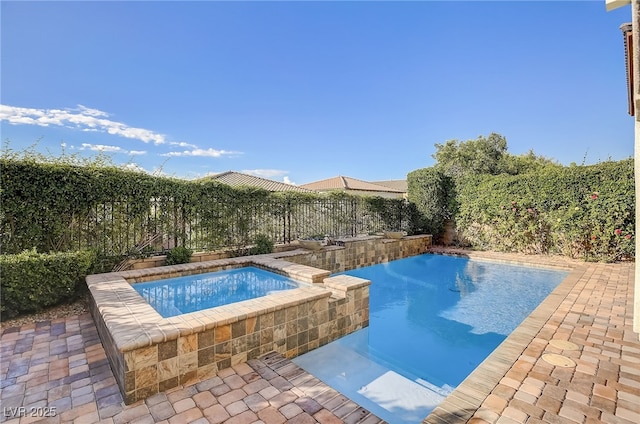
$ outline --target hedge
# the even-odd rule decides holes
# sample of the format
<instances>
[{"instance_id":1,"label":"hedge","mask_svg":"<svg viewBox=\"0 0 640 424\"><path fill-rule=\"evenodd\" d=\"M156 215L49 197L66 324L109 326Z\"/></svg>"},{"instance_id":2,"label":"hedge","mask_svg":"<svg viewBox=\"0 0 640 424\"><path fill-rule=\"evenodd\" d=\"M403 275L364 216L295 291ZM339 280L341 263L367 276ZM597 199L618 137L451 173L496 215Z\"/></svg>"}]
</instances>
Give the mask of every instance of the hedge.
<instances>
[{"instance_id":1,"label":"hedge","mask_svg":"<svg viewBox=\"0 0 640 424\"><path fill-rule=\"evenodd\" d=\"M95 259L95 254L90 251L85 251L54 253L39 253L32 249L18 254L8 255L0 255L0 309L3 319L13 317L19 314L36 312L44 308L75 299L80 291L81 284L84 278L90 271Z\"/></svg>"},{"instance_id":2,"label":"hedge","mask_svg":"<svg viewBox=\"0 0 640 424\"><path fill-rule=\"evenodd\" d=\"M408 195L408 199L420 216L419 224L422 232L428 233L437 236L441 234L444 228L445 221L452 218L455 212L455 187L453 179L447 176L434 168L423 168L411 172L407 175ZM414 222L419 220L414 218Z\"/></svg>"},{"instance_id":3,"label":"hedge","mask_svg":"<svg viewBox=\"0 0 640 424\"><path fill-rule=\"evenodd\" d=\"M89 249L97 251L100 256L110 257L157 253L161 254L174 247L181 246L197 251L215 250L222 248L242 248L252 244L257 235L264 234L275 242L288 242L297 238L320 233L340 237L399 227L413 233L416 228L412 223L413 211L403 199L366 198L341 193L325 195L292 192L274 193L252 187L233 187L210 180L189 181L149 175L113 167L85 166L0 158L0 205L0 243L5 253L15 254L34 247L39 251L71 251Z\"/></svg>"},{"instance_id":4,"label":"hedge","mask_svg":"<svg viewBox=\"0 0 640 424\"><path fill-rule=\"evenodd\" d=\"M633 159L619 161L611 161L589 166L545 167L537 171L519 175L473 176L456 181L456 199L458 211L454 218L461 242L474 248L513 252L562 254L574 258L597 261L614 261L633 258L635 254L635 192Z\"/></svg>"}]
</instances>

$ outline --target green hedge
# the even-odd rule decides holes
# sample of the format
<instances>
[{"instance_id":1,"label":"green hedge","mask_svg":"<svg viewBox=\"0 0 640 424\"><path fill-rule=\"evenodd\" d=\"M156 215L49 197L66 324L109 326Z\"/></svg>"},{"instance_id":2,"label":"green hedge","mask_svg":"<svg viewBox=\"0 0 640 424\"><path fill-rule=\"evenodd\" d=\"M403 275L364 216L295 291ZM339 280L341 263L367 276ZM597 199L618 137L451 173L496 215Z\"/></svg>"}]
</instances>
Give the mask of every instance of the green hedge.
<instances>
[{"instance_id":1,"label":"green hedge","mask_svg":"<svg viewBox=\"0 0 640 424\"><path fill-rule=\"evenodd\" d=\"M456 181L456 199L458 210L455 220L459 238L465 244L481 249L529 253L550 253L597 261L613 261L635 257L634 239L635 211L634 166L632 159L615 162L611 161L589 166L546 167L534 172L519 175L473 176Z\"/></svg>"},{"instance_id":2,"label":"green hedge","mask_svg":"<svg viewBox=\"0 0 640 424\"><path fill-rule=\"evenodd\" d=\"M96 250L100 256L111 257L161 253L179 245L197 251L231 248L242 249L252 244L257 234L264 234L275 242L288 242L304 235L321 233L336 236L346 236L392 228L402 228L414 233L412 209L401 199L370 199L341 193L328 195L296 192L273 193L253 187L233 187L210 180L189 181L148 175L112 167L86 166L0 158L0 243L5 253L15 254L34 247L40 252L57 251Z\"/></svg>"},{"instance_id":3,"label":"green hedge","mask_svg":"<svg viewBox=\"0 0 640 424\"><path fill-rule=\"evenodd\" d=\"M408 193L408 199L418 213L421 219L413 218L413 222L418 222L422 232L438 236L442 233L445 221L452 218L455 212L455 188L454 181L449 177L434 168L423 168L411 172L407 175Z\"/></svg>"},{"instance_id":4,"label":"green hedge","mask_svg":"<svg viewBox=\"0 0 640 424\"><path fill-rule=\"evenodd\" d=\"M0 273L1 277L0 288L0 309L3 319L12 317L19 314L35 312L47 307L75 299L80 291L80 284L91 269L95 259L95 253L88 251L43 254L33 249L17 254L0 256Z\"/></svg>"}]
</instances>

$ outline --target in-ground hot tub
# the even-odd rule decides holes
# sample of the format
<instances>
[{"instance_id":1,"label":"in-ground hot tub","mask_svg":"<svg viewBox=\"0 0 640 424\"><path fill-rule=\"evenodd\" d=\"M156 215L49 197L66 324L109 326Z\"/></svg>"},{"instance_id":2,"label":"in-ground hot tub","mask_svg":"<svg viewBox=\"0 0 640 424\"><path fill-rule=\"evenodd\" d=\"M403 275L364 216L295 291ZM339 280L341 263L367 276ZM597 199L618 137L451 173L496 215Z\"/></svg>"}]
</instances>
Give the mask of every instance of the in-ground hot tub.
<instances>
[{"instance_id":1,"label":"in-ground hot tub","mask_svg":"<svg viewBox=\"0 0 640 424\"><path fill-rule=\"evenodd\" d=\"M344 275L329 277L329 271L276 259L270 254L137 270L91 275L86 278L91 295L91 311L112 369L126 403L129 404L179 385L190 384L216 375L217 371L276 350L287 357L294 357L368 325L369 315L369 280ZM133 288L134 284L161 279L236 269L249 266L273 272L303 283L294 288L278 291L270 291L267 295L197 311L163 317Z\"/></svg>"}]
</instances>

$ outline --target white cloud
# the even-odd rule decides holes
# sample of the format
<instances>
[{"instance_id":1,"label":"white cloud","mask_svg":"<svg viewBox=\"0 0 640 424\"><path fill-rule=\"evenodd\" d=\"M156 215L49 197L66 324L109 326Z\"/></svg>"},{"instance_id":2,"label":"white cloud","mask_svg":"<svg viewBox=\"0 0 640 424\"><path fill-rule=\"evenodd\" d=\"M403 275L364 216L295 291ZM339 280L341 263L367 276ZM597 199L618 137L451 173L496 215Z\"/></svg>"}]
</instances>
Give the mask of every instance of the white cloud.
<instances>
[{"instance_id":1,"label":"white cloud","mask_svg":"<svg viewBox=\"0 0 640 424\"><path fill-rule=\"evenodd\" d=\"M284 176L283 178L283 182L286 184L294 185L298 185L296 183L291 181L288 176Z\"/></svg>"},{"instance_id":2,"label":"white cloud","mask_svg":"<svg viewBox=\"0 0 640 424\"><path fill-rule=\"evenodd\" d=\"M241 154L241 152L219 150L211 148L206 149L196 148L195 149L182 151L183 152L171 152L163 154L161 156L176 157L184 156L203 157L214 157L216 158L227 155L234 155Z\"/></svg>"},{"instance_id":3,"label":"white cloud","mask_svg":"<svg viewBox=\"0 0 640 424\"><path fill-rule=\"evenodd\" d=\"M143 155L147 153L146 151L131 150L127 150L117 146L110 145L96 144L83 143L79 149L80 150L89 150L108 153L119 153L133 155Z\"/></svg>"},{"instance_id":4,"label":"white cloud","mask_svg":"<svg viewBox=\"0 0 640 424\"><path fill-rule=\"evenodd\" d=\"M196 148L199 146L196 146L196 145L184 142L169 142L170 145L174 145L180 147Z\"/></svg>"},{"instance_id":5,"label":"white cloud","mask_svg":"<svg viewBox=\"0 0 640 424\"><path fill-rule=\"evenodd\" d=\"M114 146L97 144L82 143L82 144L79 150L89 150L103 152L115 153L119 153L126 152L125 150L118 146Z\"/></svg>"},{"instance_id":6,"label":"white cloud","mask_svg":"<svg viewBox=\"0 0 640 424\"><path fill-rule=\"evenodd\" d=\"M165 136L147 129L131 127L123 123L107 119L109 115L105 112L80 105L75 109L43 109L27 108L4 105L0 105L0 121L6 121L11 124L17 125L58 126L86 131L104 132L109 134L142 141L146 143L152 142L157 145L166 143Z\"/></svg>"}]
</instances>

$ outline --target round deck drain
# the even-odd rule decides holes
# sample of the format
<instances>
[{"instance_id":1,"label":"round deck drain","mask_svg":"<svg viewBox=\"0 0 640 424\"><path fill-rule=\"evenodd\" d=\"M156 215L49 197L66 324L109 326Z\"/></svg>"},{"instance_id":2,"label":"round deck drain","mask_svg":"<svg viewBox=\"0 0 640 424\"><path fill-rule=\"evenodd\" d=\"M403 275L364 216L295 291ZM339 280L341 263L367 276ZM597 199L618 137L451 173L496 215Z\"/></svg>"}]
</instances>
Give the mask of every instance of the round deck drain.
<instances>
[{"instance_id":1,"label":"round deck drain","mask_svg":"<svg viewBox=\"0 0 640 424\"><path fill-rule=\"evenodd\" d=\"M571 359L565 356L557 354L551 353L543 354L542 357L543 360L552 365L562 367L573 367L577 364Z\"/></svg>"},{"instance_id":2,"label":"round deck drain","mask_svg":"<svg viewBox=\"0 0 640 424\"><path fill-rule=\"evenodd\" d=\"M554 339L550 341L549 340L549 345L558 348L562 350L579 350L579 346L577 344L564 340Z\"/></svg>"}]
</instances>

